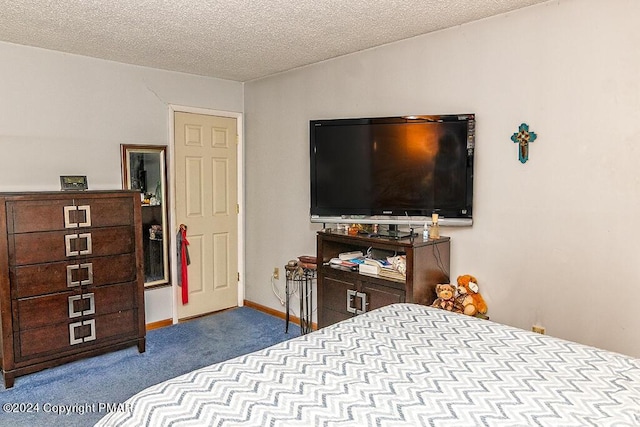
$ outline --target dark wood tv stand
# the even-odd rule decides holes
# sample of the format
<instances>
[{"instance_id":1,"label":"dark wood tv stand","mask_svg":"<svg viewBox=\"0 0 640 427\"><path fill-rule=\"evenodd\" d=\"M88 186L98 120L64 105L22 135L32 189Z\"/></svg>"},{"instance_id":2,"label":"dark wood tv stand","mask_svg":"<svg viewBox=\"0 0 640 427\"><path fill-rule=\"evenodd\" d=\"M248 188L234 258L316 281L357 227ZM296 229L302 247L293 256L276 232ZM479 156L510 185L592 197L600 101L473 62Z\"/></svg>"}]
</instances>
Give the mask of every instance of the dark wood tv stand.
<instances>
[{"instance_id":1,"label":"dark wood tv stand","mask_svg":"<svg viewBox=\"0 0 640 427\"><path fill-rule=\"evenodd\" d=\"M428 305L435 300L435 286L439 283L449 283L450 253L450 240L447 236L436 240L423 240L422 236L397 240L381 237L370 237L366 235L350 235L341 231L320 231L317 235L317 254L318 264L317 281L318 327L324 327L361 313L397 302L410 302ZM407 263L406 280L401 281L331 267L328 262L342 253L360 250L366 253L368 248L394 252L406 255ZM354 298L356 294L363 297L359 301L367 300L363 308Z\"/></svg>"}]
</instances>

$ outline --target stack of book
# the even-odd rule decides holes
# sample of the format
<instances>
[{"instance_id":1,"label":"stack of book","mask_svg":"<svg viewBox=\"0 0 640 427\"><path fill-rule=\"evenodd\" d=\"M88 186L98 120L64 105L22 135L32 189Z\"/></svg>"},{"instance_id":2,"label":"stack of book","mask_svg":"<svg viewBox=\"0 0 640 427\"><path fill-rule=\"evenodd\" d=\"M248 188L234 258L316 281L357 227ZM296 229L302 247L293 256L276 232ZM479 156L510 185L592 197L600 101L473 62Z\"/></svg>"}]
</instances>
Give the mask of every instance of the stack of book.
<instances>
[{"instance_id":1,"label":"stack of book","mask_svg":"<svg viewBox=\"0 0 640 427\"><path fill-rule=\"evenodd\" d=\"M383 269L379 272L379 276L390 279L401 281L405 281L406 279L406 275L401 273L400 271L396 270L391 266Z\"/></svg>"},{"instance_id":2,"label":"stack of book","mask_svg":"<svg viewBox=\"0 0 640 427\"><path fill-rule=\"evenodd\" d=\"M361 251L340 253L337 257L330 260L330 266L334 268L353 271L357 271L362 274L378 276L393 280L402 281L406 281L406 256L402 255L398 256L389 256L383 259L373 258L369 256L365 257Z\"/></svg>"},{"instance_id":3,"label":"stack of book","mask_svg":"<svg viewBox=\"0 0 640 427\"><path fill-rule=\"evenodd\" d=\"M348 269L354 271L358 271L359 265L363 264L365 259L364 254L360 251L354 251L356 252L340 253L337 258L332 258L329 263L331 267L335 268L344 269Z\"/></svg>"},{"instance_id":4,"label":"stack of book","mask_svg":"<svg viewBox=\"0 0 640 427\"><path fill-rule=\"evenodd\" d=\"M365 258L363 263L359 265L359 272L365 274L375 275L379 275L381 270L385 268L389 264L385 260L381 260L370 258Z\"/></svg>"},{"instance_id":5,"label":"stack of book","mask_svg":"<svg viewBox=\"0 0 640 427\"><path fill-rule=\"evenodd\" d=\"M406 263L404 270L401 266L402 261L406 262L406 258L397 259L401 257L390 257L386 259L365 258L364 263L359 265L359 272L363 274L374 275L393 280L404 281L406 280Z\"/></svg>"},{"instance_id":6,"label":"stack of book","mask_svg":"<svg viewBox=\"0 0 640 427\"><path fill-rule=\"evenodd\" d=\"M400 255L398 256L388 257L387 259L388 267L381 270L379 274L380 276L391 279L403 281L406 280L406 255Z\"/></svg>"}]
</instances>

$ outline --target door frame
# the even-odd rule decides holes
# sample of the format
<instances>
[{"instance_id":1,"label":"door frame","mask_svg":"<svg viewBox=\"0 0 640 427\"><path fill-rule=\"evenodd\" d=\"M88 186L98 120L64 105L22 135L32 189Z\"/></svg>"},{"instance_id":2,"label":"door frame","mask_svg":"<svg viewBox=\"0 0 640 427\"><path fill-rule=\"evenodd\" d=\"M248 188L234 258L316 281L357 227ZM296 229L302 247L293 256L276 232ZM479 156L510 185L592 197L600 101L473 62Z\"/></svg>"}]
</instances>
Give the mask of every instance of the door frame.
<instances>
[{"instance_id":1,"label":"door frame","mask_svg":"<svg viewBox=\"0 0 640 427\"><path fill-rule=\"evenodd\" d=\"M168 173L169 212L170 242L169 247L171 271L172 295L172 306L173 324L178 324L177 299L179 295L177 283L177 270L176 235L178 227L175 220L176 216L175 195L175 130L175 112L191 113L212 116L236 118L237 134L237 191L239 210L237 218L238 250L237 254L239 279L238 284L238 306L243 306L245 293L244 279L245 275L244 242L244 156L243 113L208 109L203 108L169 104L169 140L167 169Z\"/></svg>"}]
</instances>

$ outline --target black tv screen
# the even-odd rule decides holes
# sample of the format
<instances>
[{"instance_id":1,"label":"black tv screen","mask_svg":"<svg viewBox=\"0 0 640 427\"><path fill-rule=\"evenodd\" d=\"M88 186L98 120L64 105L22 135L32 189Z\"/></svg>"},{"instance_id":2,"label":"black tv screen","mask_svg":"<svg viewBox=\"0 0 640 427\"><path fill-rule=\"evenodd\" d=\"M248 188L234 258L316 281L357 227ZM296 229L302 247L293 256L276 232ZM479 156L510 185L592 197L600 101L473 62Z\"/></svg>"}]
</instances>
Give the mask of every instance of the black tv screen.
<instances>
[{"instance_id":1,"label":"black tv screen","mask_svg":"<svg viewBox=\"0 0 640 427\"><path fill-rule=\"evenodd\" d=\"M475 116L471 114L419 116L352 119L310 120L311 215L323 217L354 215L425 216L437 213L444 218L472 218L473 182L473 163L475 143Z\"/></svg>"}]
</instances>

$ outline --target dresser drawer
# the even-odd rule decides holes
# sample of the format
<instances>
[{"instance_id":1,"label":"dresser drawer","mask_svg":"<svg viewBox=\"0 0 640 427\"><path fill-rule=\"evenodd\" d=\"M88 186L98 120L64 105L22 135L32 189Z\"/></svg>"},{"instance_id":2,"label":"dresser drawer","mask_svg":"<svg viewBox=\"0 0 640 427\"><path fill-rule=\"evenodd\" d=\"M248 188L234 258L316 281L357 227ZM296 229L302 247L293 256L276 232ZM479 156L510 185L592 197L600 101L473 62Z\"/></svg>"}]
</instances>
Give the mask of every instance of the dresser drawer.
<instances>
[{"instance_id":1,"label":"dresser drawer","mask_svg":"<svg viewBox=\"0 0 640 427\"><path fill-rule=\"evenodd\" d=\"M19 266L11 268L11 279L14 284L12 291L12 298L21 298L71 290L82 285L91 285L98 286L135 281L137 272L135 253L124 254L104 257L87 258L78 262L64 261L52 263Z\"/></svg>"},{"instance_id":2,"label":"dresser drawer","mask_svg":"<svg viewBox=\"0 0 640 427\"><path fill-rule=\"evenodd\" d=\"M94 347L98 347L110 340L116 339L121 340L136 338L138 334L136 319L138 315L137 309L112 313L93 318L76 320L50 325L40 328L21 331L13 335L17 338L15 344L16 351L15 358L17 363L37 357L52 355L59 357Z\"/></svg>"},{"instance_id":3,"label":"dresser drawer","mask_svg":"<svg viewBox=\"0 0 640 427\"><path fill-rule=\"evenodd\" d=\"M73 200L66 199L24 200L10 201L6 203L8 234L23 233L93 227L107 227L130 224L133 220L133 199L129 197L90 198L80 195Z\"/></svg>"},{"instance_id":4,"label":"dresser drawer","mask_svg":"<svg viewBox=\"0 0 640 427\"><path fill-rule=\"evenodd\" d=\"M17 300L16 319L14 323L14 329L25 330L37 328L56 323L72 322L81 317L93 317L115 312L128 310L134 308L136 283L128 283L91 288L81 292L65 292L43 296L26 298Z\"/></svg>"},{"instance_id":5,"label":"dresser drawer","mask_svg":"<svg viewBox=\"0 0 640 427\"><path fill-rule=\"evenodd\" d=\"M135 236L133 227L129 226L90 229L77 233L66 231L15 234L9 236L9 262L11 266L79 259L87 257L103 256L134 252L135 246Z\"/></svg>"}]
</instances>

